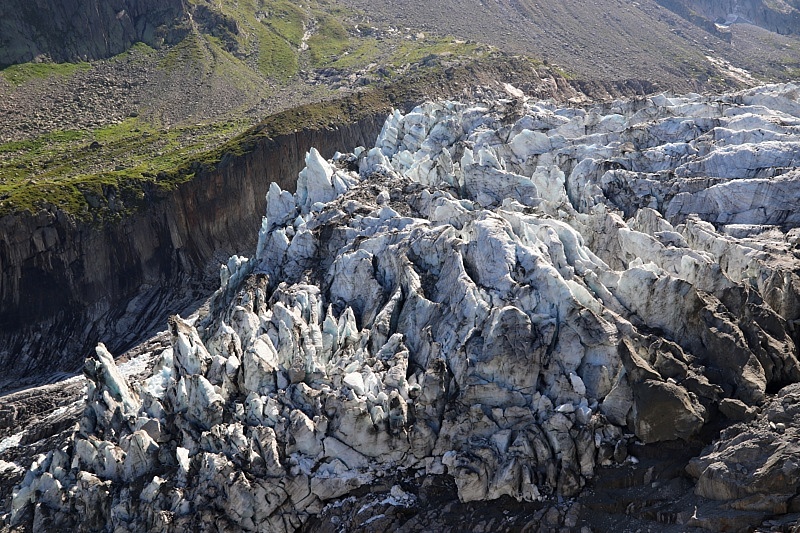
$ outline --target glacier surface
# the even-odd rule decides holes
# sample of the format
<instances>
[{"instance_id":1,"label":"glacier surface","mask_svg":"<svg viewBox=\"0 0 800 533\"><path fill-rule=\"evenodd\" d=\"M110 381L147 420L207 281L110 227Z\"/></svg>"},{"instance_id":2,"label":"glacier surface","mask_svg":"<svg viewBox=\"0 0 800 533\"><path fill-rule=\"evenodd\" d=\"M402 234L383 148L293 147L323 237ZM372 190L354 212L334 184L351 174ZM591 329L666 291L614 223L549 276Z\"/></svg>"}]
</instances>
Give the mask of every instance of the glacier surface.
<instances>
[{"instance_id":1,"label":"glacier surface","mask_svg":"<svg viewBox=\"0 0 800 533\"><path fill-rule=\"evenodd\" d=\"M12 522L30 516L40 528L179 531L213 523L218 530L294 531L325 507L392 472L453 477L461 502L510 497L524 502L576 496L600 467L633 460L620 451L626 443L693 439L714 417L750 418L773 390L800 380L796 345L800 323L798 248L800 238L800 106L797 86L780 84L717 97L663 95L580 108L516 99L476 103L435 102L389 116L373 148L324 160L314 149L308 155L294 194L271 187L254 257L234 257L221 268L221 283L206 317L194 324L174 316L169 323L172 342L146 381L128 384L103 346L85 365L89 382L85 412L69 446L39 457L14 495ZM400 505L413 505L413 498L396 485L391 492ZM714 461L698 462L694 476L709 475Z\"/></svg>"}]
</instances>

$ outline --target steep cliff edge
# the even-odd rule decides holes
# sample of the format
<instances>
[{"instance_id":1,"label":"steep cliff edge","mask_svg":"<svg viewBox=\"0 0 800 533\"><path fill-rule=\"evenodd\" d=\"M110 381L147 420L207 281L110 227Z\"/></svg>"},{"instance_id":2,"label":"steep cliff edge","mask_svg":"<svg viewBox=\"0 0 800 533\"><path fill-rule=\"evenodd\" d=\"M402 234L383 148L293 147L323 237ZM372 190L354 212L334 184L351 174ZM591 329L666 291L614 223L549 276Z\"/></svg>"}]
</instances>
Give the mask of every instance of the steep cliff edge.
<instances>
[{"instance_id":1,"label":"steep cliff edge","mask_svg":"<svg viewBox=\"0 0 800 533\"><path fill-rule=\"evenodd\" d=\"M304 130L274 138L264 138L247 153L224 160L215 170L205 172L165 194L146 191L150 208L117 222L97 223L77 221L57 209L7 216L0 220L0 365L7 369L6 384L19 377L75 370L95 343L102 340L120 350L141 337L151 325L162 325L165 317L192 302L186 284L191 277L202 277L210 261L252 248L255 240L250 229L259 222L264 209L264 199L271 181L292 191L306 151L315 146L328 155L333 155L335 147L365 145L377 135L385 115L381 114L352 123L319 130Z\"/></svg>"},{"instance_id":2,"label":"steep cliff edge","mask_svg":"<svg viewBox=\"0 0 800 533\"><path fill-rule=\"evenodd\" d=\"M23 63L44 55L57 62L87 60L105 58L126 51L134 42L143 42L153 46L178 43L186 34L188 29L187 9L183 0L122 0L100 1L69 0L65 1L39 0L32 2L21 0L9 0L0 4L0 68L13 64Z\"/></svg>"},{"instance_id":3,"label":"steep cliff edge","mask_svg":"<svg viewBox=\"0 0 800 533\"><path fill-rule=\"evenodd\" d=\"M705 0L688 2L684 0L658 0L660 4L690 21L714 32L714 24L728 25L734 23L744 23L751 24L782 35L795 35L800 33L800 4L796 1L787 1L767 2L763 0Z\"/></svg>"}]
</instances>

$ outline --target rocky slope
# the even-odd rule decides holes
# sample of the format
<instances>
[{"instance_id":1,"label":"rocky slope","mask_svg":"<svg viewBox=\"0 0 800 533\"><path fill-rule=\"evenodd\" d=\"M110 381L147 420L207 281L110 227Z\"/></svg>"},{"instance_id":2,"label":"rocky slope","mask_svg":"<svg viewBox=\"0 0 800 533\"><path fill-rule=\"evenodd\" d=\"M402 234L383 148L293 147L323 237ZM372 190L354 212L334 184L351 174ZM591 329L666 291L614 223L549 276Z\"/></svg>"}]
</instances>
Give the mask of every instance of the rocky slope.
<instances>
[{"instance_id":1,"label":"rocky slope","mask_svg":"<svg viewBox=\"0 0 800 533\"><path fill-rule=\"evenodd\" d=\"M634 3L620 0L601 0L589 3L578 0L559 1L503 0L480 2L460 0L394 2L390 0L342 0L348 5L366 11L372 20L479 40L507 50L534 55L559 66L584 87L598 93L604 89L612 93L620 87L641 84L659 90L721 90L725 85L754 83L749 77L786 80L796 76L798 41L798 11L791 2L763 2L759 0L689 2L681 0L642 0ZM736 22L726 27L716 25L717 20Z\"/></svg>"},{"instance_id":2,"label":"rocky slope","mask_svg":"<svg viewBox=\"0 0 800 533\"><path fill-rule=\"evenodd\" d=\"M685 17L698 23L715 24L723 27L738 24L751 24L779 34L787 35L800 33L800 4L796 0L771 2L762 0L738 0L730 1L706 0L690 2L684 1L665 0L658 3Z\"/></svg>"},{"instance_id":3,"label":"rocky slope","mask_svg":"<svg viewBox=\"0 0 800 533\"><path fill-rule=\"evenodd\" d=\"M779 85L716 97L651 97L583 109L530 101L509 85L509 99L469 104L438 102L388 117L374 148L336 157L331 164L311 149L293 194L272 183L254 255L232 257L220 271L221 285L204 317L169 319L170 347L157 349L151 377L128 382L102 344L84 366L88 396L75 432L64 445L38 458L14 492L10 526L38 530L275 531L390 528L408 531L442 526L449 512L490 530L603 527L598 517L582 512L582 494L618 468L634 468L632 476L663 498L662 510L654 511L646 499L625 509L639 520L718 530L745 530L764 522L792 524L800 481L800 466L792 459L798 362L798 242L800 105L795 85ZM683 440L686 450L710 441L718 428L738 421L687 467L695 483L674 474L667 485L663 458L653 463L652 447ZM750 437L770 442L754 453ZM498 500L494 511L481 503Z\"/></svg>"},{"instance_id":4,"label":"rocky slope","mask_svg":"<svg viewBox=\"0 0 800 533\"><path fill-rule=\"evenodd\" d=\"M171 0L167 2L120 0L109 2L74 0L66 3L43 0L34 3L12 0L0 7L0 67L49 58L56 62L104 59L122 52L138 41L156 48L175 46L194 31L213 37L220 48L280 77L283 68L290 76L297 72L297 52L316 44L302 35L329 32L322 40L336 56L349 49L341 44L341 37L375 31L370 22L379 20L383 26L408 27L412 34L431 31L494 44L505 50L546 58L559 64L584 82L602 82L610 89L643 80L658 81L662 90L722 86L736 81L731 71L709 60L708 55L769 78L783 77L787 66L797 67L797 62L787 56L785 47L796 50L798 33L800 18L796 2L752 0L724 1L646 0L633 4L616 0L602 0L595 3L508 1L474 3L457 0L436 3L345 0L329 3L292 4L281 0L255 0L224 2ZM755 36L738 33L735 26L752 25L766 32L756 37L761 49L756 54L741 47ZM770 57L774 53L784 53L780 58Z\"/></svg>"}]
</instances>

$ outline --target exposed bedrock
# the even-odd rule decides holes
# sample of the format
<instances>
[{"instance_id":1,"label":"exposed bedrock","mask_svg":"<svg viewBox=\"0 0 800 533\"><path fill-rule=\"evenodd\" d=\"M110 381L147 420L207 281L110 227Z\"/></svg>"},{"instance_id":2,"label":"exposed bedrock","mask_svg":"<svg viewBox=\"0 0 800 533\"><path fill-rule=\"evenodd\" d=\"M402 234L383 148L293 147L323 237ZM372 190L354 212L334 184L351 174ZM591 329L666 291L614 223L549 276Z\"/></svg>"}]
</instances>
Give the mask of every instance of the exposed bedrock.
<instances>
[{"instance_id":1,"label":"exposed bedrock","mask_svg":"<svg viewBox=\"0 0 800 533\"><path fill-rule=\"evenodd\" d=\"M756 25L773 32L786 35L800 33L800 4L795 0L772 2L761 0L704 0L689 2L682 0L658 0L659 3L694 23L713 32L720 30L715 25L724 26L736 23Z\"/></svg>"},{"instance_id":2,"label":"exposed bedrock","mask_svg":"<svg viewBox=\"0 0 800 533\"><path fill-rule=\"evenodd\" d=\"M765 406L764 415L756 420L741 423L724 430L718 442L706 449L701 456L691 461L688 468L689 473L698 479L696 494L714 500L732 501L731 507L760 507L764 510L776 514L786 513L791 505L800 509L797 488L800 483L800 464L797 460L798 448L797 426L800 413L800 389L796 383L784 388Z\"/></svg>"},{"instance_id":3,"label":"exposed bedrock","mask_svg":"<svg viewBox=\"0 0 800 533\"><path fill-rule=\"evenodd\" d=\"M105 59L124 52L136 43L144 43L154 48L180 43L195 27L221 37L222 45L234 54L238 52L235 36L241 31L235 20L202 4L183 0L5 0L0 7L0 68L29 61L50 60L57 63L87 61Z\"/></svg>"},{"instance_id":4,"label":"exposed bedrock","mask_svg":"<svg viewBox=\"0 0 800 533\"><path fill-rule=\"evenodd\" d=\"M183 0L156 1L152 0L132 0L90 1L68 0L64 1L44 0L29 1L11 0L0 5L0 68L13 64L26 62L45 56L57 62L74 61L84 61L109 57L123 52L136 42L142 42L158 47L165 43L176 44L188 33L189 23L188 7Z\"/></svg>"},{"instance_id":5,"label":"exposed bedrock","mask_svg":"<svg viewBox=\"0 0 800 533\"><path fill-rule=\"evenodd\" d=\"M444 478L462 505L496 500L547 503L579 495L601 467L630 462L628 447L675 441L695 444L707 428L753 419L764 408L775 432L789 435L800 368L792 327L796 320L796 228L790 217L778 224L769 223L759 178L749 151L783 154L783 147L740 142L737 158L712 166L720 146L700 140L738 124L794 135L795 88L786 84L712 99L659 97L586 109L506 101L476 104L432 103L388 118L373 148L327 161L315 150L309 151L294 194L272 183L254 255L232 257L220 271L221 284L202 320L169 319L171 347L161 350L151 377L129 384L102 344L83 367L89 383L83 415L68 446L38 458L14 494L10 522L39 528L180 531L214 523L213 530L295 531L318 515L343 520L370 487L386 485L360 520L398 524L396 516L416 516L416 501ZM698 498L730 501L753 522L793 508L800 483L791 442L750 453L724 441L691 464ZM720 222L718 210L666 218L672 198L719 186L739 179L753 203L736 225ZM726 522L680 511L669 520L720 530ZM578 510L553 510L553 526L576 527ZM800 186L800 175L787 169L769 179ZM736 465L747 455L746 472L759 472L755 483L747 483ZM652 198L622 194L646 183ZM734 425L722 438L754 430ZM769 396L780 388L781 408Z\"/></svg>"},{"instance_id":6,"label":"exposed bedrock","mask_svg":"<svg viewBox=\"0 0 800 533\"><path fill-rule=\"evenodd\" d=\"M293 191L304 153L314 145L330 157L339 146L365 144L378 133L383 115L332 129L299 131L290 135L260 141L249 154L224 161L215 171L207 172L167 193L146 191L150 204L144 212L109 223L79 222L57 210L7 216L0 221L0 365L7 369L2 379L41 376L60 371L75 371L96 343L103 340L115 353L125 349L155 327L162 328L166 317L214 290L203 282L207 266L224 261L229 255L251 249L256 240L253 231L265 208L264 198L271 182Z\"/></svg>"}]
</instances>

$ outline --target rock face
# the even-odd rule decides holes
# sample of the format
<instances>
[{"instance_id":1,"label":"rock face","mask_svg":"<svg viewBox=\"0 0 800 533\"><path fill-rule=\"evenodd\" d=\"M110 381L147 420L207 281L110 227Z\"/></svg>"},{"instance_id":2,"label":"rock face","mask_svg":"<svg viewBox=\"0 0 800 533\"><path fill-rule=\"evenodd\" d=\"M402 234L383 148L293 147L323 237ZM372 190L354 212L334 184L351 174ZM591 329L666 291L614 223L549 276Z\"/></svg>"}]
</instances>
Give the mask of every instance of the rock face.
<instances>
[{"instance_id":1,"label":"rock face","mask_svg":"<svg viewBox=\"0 0 800 533\"><path fill-rule=\"evenodd\" d=\"M123 52L135 42L143 42L157 47L165 43L175 44L187 34L188 20L185 3L181 0L154 1L150 0L114 0L110 1L90 0L74 0L64 1L42 0L31 2L13 0L5 2L0 7L0 68L13 64L23 63L45 55L56 62L81 61L104 58Z\"/></svg>"},{"instance_id":2,"label":"rock face","mask_svg":"<svg viewBox=\"0 0 800 533\"><path fill-rule=\"evenodd\" d=\"M761 0L707 0L688 2L681 0L662 0L658 3L690 19L694 17L712 24L718 24L723 26L733 24L753 24L773 32L786 35L800 33L800 3L795 0L772 2Z\"/></svg>"},{"instance_id":3,"label":"rock face","mask_svg":"<svg viewBox=\"0 0 800 533\"><path fill-rule=\"evenodd\" d=\"M797 492L800 482L800 464L798 460L798 423L800 419L800 388L796 383L784 388L764 408L763 415L756 420L735 425L723 431L718 441L706 449L701 456L691 461L687 469L690 474L697 479L696 494L708 499L723 501L729 508L748 511L759 511L770 515L797 512L800 508Z\"/></svg>"},{"instance_id":4,"label":"rock face","mask_svg":"<svg viewBox=\"0 0 800 533\"><path fill-rule=\"evenodd\" d=\"M54 372L75 371L99 341L105 342L113 352L124 350L156 326L161 329L165 318L201 296L213 292L214 286L204 289L201 280L209 263L254 247L256 235L248 230L259 223L270 181L293 191L304 152L315 145L331 156L339 145L365 144L379 132L384 116L377 116L333 129L301 131L274 139L264 139L247 154L227 160L214 171L207 172L167 193L145 192L151 204L144 212L98 228L98 224L76 221L58 210L8 216L0 221L0 364L11 370L0 379L0 390L24 378L45 376Z\"/></svg>"},{"instance_id":5,"label":"rock face","mask_svg":"<svg viewBox=\"0 0 800 533\"><path fill-rule=\"evenodd\" d=\"M773 391L800 380L797 352L797 213L800 206L800 174L792 170L800 117L795 86L783 84L715 98L662 96L583 109L512 100L476 104L428 103L405 115L397 112L387 119L374 147L325 161L316 150L309 151L294 194L271 184L254 256L233 256L221 269L221 284L204 319L191 323L174 316L169 323L172 346L161 353L151 378L131 385L121 378L103 345L84 367L89 383L84 414L69 446L38 458L14 495L11 523L32 523L35 529L179 531L213 526L218 530L295 531L317 514L344 519L329 507L353 508L348 496L396 475L383 500L369 503L382 512L362 519L387 524L414 512L416 479L449 478L461 503L506 499L537 503L576 496L601 467L628 461L627 444L696 439L709 422L750 418ZM736 459L723 448L698 459L692 468L700 497L748 499L751 494L768 494L751 507L765 514L783 511L800 483L791 468L772 466L771 451L751 457L763 472L763 482L746 488L728 464ZM552 526L576 527L574 514L553 510ZM773 199L785 202L776 214Z\"/></svg>"}]
</instances>

